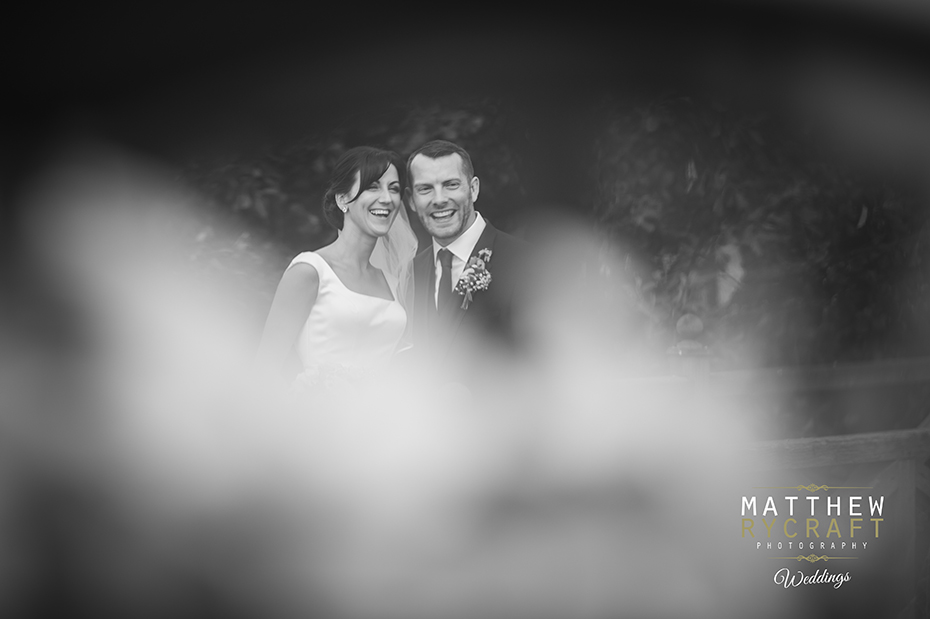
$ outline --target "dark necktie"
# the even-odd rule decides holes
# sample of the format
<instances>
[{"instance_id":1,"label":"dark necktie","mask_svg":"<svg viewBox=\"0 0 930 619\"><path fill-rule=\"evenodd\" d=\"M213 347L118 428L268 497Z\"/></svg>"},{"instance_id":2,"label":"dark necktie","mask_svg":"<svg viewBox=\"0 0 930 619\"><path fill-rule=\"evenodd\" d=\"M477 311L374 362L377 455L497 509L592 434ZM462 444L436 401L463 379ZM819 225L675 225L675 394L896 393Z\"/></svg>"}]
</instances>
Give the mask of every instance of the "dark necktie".
<instances>
[{"instance_id":1,"label":"dark necktie","mask_svg":"<svg viewBox=\"0 0 930 619\"><path fill-rule=\"evenodd\" d=\"M446 249L442 249L438 251L438 256L442 271L439 286L437 304L437 310L441 315L449 312L451 306L452 296L452 253Z\"/></svg>"}]
</instances>

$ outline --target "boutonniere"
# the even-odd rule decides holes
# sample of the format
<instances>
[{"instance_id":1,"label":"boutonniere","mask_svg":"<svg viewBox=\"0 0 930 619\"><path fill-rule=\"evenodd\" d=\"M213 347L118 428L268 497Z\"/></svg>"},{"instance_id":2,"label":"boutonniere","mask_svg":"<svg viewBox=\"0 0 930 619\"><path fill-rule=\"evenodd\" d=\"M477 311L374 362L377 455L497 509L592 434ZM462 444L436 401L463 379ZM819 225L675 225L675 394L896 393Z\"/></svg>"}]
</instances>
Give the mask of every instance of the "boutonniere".
<instances>
[{"instance_id":1,"label":"boutonniere","mask_svg":"<svg viewBox=\"0 0 930 619\"><path fill-rule=\"evenodd\" d=\"M465 311L473 299L473 294L478 291L487 290L492 279L491 274L487 269L487 265L491 258L492 252L488 247L478 251L476 256L472 256L468 261L453 291L464 297L461 307Z\"/></svg>"}]
</instances>

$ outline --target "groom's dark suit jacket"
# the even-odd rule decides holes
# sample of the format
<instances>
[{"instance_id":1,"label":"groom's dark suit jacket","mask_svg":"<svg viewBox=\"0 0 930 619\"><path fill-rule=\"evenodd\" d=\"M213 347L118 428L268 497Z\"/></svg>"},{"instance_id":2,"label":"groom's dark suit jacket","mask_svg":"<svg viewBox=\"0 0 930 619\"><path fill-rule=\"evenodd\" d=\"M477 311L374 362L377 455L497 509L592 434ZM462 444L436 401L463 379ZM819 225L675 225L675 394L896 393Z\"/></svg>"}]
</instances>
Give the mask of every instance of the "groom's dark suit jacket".
<instances>
[{"instance_id":1,"label":"groom's dark suit jacket","mask_svg":"<svg viewBox=\"0 0 930 619\"><path fill-rule=\"evenodd\" d=\"M499 231L487 222L486 227L472 251L471 256L476 256L481 249L490 249L492 254L487 266L492 278L488 290L476 291L467 309L461 309L462 295L454 294L454 307L451 313L441 316L437 312L434 301L435 281L435 268L432 244L417 255L413 260L414 288L412 332L413 352L420 360L440 365L472 362L493 342L496 346L511 347L516 344L515 305L519 303L521 285L528 255L528 245L520 239Z\"/></svg>"}]
</instances>

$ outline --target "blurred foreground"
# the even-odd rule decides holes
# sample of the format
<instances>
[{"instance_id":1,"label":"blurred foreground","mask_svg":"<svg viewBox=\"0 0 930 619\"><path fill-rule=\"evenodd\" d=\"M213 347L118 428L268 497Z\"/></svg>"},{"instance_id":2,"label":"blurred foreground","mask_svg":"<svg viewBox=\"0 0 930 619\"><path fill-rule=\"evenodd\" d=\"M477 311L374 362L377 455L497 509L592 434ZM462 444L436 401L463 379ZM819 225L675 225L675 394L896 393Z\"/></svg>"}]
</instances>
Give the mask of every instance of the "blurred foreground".
<instances>
[{"instance_id":1,"label":"blurred foreground","mask_svg":"<svg viewBox=\"0 0 930 619\"><path fill-rule=\"evenodd\" d=\"M517 354L500 355L486 342L487 381L469 395L438 367L403 373L387 367L365 392L327 392L306 406L252 372L253 316L239 313L241 291L197 278L176 239L197 218L196 201L145 164L126 157L86 153L48 173L24 207L23 277L17 292L43 302L0 323L3 404L0 431L0 608L5 616L184 617L685 617L804 616L799 600L772 586L770 563L741 560L735 524L740 494L752 484L732 448L752 439L732 401L683 379L642 375L653 360L633 346L618 354L617 342L636 340L633 316L606 310L604 287L578 270L596 255L602 270L623 271L591 238L565 221L542 222L535 232L546 242L535 263L538 276L524 321L533 345Z\"/></svg>"}]
</instances>

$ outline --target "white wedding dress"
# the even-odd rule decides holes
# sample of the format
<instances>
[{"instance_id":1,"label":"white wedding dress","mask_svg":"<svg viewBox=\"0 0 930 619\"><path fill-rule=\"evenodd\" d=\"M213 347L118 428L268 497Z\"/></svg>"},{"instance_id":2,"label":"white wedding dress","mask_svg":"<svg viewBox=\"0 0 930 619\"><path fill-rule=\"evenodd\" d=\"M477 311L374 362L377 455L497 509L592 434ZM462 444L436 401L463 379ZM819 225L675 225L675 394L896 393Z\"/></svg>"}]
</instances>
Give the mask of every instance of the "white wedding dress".
<instances>
[{"instance_id":1,"label":"white wedding dress","mask_svg":"<svg viewBox=\"0 0 930 619\"><path fill-rule=\"evenodd\" d=\"M319 289L316 301L297 338L296 349L304 370L301 376L305 378L337 370L373 369L386 366L398 350L407 322L406 312L399 302L397 282L390 273L384 272L393 296L391 300L355 292L347 288L326 261L314 252L304 252L295 257L288 267L301 263L313 265L319 276Z\"/></svg>"}]
</instances>

